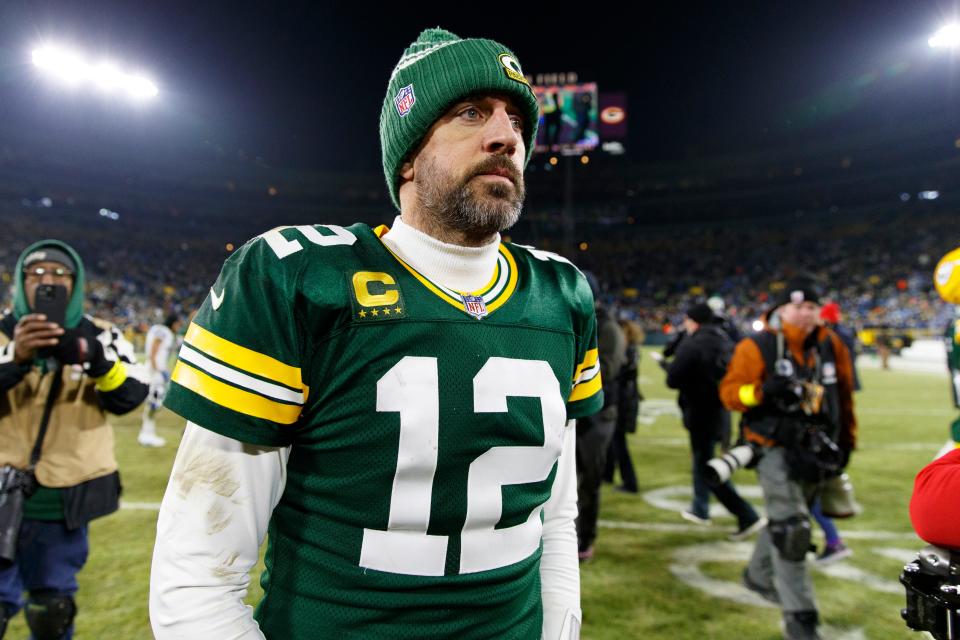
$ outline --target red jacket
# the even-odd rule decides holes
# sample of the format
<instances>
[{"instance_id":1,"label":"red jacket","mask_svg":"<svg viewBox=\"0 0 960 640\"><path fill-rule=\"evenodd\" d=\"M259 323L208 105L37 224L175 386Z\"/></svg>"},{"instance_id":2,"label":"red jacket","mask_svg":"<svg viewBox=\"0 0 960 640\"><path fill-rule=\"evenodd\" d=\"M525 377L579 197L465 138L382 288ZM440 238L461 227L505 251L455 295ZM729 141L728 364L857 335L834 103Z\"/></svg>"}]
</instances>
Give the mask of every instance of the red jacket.
<instances>
[{"instance_id":1,"label":"red jacket","mask_svg":"<svg viewBox=\"0 0 960 640\"><path fill-rule=\"evenodd\" d=\"M914 529L919 537L928 543L953 549L960 549L960 525L956 515L958 500L960 493L960 448L935 460L922 469L916 477L909 509Z\"/></svg>"}]
</instances>

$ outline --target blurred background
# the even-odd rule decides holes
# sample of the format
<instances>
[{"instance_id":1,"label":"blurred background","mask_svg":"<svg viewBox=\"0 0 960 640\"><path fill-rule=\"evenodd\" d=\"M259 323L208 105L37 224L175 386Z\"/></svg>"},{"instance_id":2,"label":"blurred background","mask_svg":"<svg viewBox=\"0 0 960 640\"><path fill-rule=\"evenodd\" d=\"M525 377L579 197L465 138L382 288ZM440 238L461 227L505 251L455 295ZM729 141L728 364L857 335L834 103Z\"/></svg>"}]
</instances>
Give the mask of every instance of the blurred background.
<instances>
[{"instance_id":1,"label":"blurred background","mask_svg":"<svg viewBox=\"0 0 960 640\"><path fill-rule=\"evenodd\" d=\"M277 225L391 223L393 216L380 165L378 118L389 74L405 48L422 29L435 26L504 42L516 52L542 104L537 150L527 170L528 204L508 239L559 253L598 275L605 302L645 329L647 349L668 342L691 302L720 297L729 320L748 332L792 274L816 274L862 342L866 392L858 398L864 441L854 467L866 512L847 536L859 554L852 563L815 577L826 615L847 639L910 637L897 614L903 596L895 576L918 543L905 516L913 474L940 448L952 415L940 336L955 312L936 295L931 276L939 258L960 244L960 34L951 2L660 3L625 6L595 4L459 5L234 1L139 3L93 0L86 2L0 2L0 306L9 306L15 259L29 242L52 236L75 245L88 266L88 312L116 323L139 346L147 329L174 311L186 316L201 303L224 260L247 240ZM777 614L737 595L739 567L750 547L717 542L713 534L681 524L672 509L689 486L687 452L674 401L654 366L641 365L641 430L630 440L644 497L606 494L598 559L583 571L585 638L774 638ZM136 446L137 416L118 420L118 452L127 483L125 510L92 526L93 556L82 576L78 637L147 638L146 591L155 514L176 449L151 452ZM888 376L871 354L878 342L905 356ZM159 428L173 446L183 426L182 419L165 412ZM759 502L750 472L744 494Z\"/></svg>"}]
</instances>

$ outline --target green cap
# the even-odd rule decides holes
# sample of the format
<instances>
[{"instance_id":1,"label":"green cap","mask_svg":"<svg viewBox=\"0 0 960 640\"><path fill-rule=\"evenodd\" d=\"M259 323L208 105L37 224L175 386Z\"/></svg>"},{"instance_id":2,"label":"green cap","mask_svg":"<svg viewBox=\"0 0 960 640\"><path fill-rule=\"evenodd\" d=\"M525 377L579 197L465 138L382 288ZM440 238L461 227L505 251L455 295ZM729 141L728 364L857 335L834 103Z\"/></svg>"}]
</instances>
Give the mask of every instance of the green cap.
<instances>
[{"instance_id":1,"label":"green cap","mask_svg":"<svg viewBox=\"0 0 960 640\"><path fill-rule=\"evenodd\" d=\"M532 155L539 119L538 102L514 54L504 46L489 39L462 39L445 29L426 29L404 52L390 79L380 117L380 134L384 172L391 200L400 209L398 173L402 164L416 147L436 120L454 103L466 96L480 92L501 93L513 97L526 120L523 135L526 148L525 165Z\"/></svg>"}]
</instances>

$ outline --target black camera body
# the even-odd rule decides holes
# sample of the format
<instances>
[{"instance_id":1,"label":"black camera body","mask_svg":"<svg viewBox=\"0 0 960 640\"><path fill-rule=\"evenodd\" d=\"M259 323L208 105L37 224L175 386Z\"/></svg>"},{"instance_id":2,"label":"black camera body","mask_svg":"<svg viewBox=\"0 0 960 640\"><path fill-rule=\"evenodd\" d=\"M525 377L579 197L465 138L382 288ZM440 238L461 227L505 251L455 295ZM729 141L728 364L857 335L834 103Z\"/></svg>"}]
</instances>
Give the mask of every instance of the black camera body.
<instances>
[{"instance_id":1,"label":"black camera body","mask_svg":"<svg viewBox=\"0 0 960 640\"><path fill-rule=\"evenodd\" d=\"M843 468L844 456L839 448L819 426L810 424L797 429L794 435L795 439L787 448L786 458L791 478L803 482L819 483L842 474Z\"/></svg>"},{"instance_id":2,"label":"black camera body","mask_svg":"<svg viewBox=\"0 0 960 640\"><path fill-rule=\"evenodd\" d=\"M0 468L0 570L8 568L15 562L18 536L23 516L23 508L25 500L33 494L38 486L33 472L16 468L10 465L5 465Z\"/></svg>"},{"instance_id":3,"label":"black camera body","mask_svg":"<svg viewBox=\"0 0 960 640\"><path fill-rule=\"evenodd\" d=\"M910 629L929 632L937 640L960 640L960 552L945 549L931 545L921 550L916 560L906 565L899 578L906 591L906 607L901 610L901 615Z\"/></svg>"}]
</instances>

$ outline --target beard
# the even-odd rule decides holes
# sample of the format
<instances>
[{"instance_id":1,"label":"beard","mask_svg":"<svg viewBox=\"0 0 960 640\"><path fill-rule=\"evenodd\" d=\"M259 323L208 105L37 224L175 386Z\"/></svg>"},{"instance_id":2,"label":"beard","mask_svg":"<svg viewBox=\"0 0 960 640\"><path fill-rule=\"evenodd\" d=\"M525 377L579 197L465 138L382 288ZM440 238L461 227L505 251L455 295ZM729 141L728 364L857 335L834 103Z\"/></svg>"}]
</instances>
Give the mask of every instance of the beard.
<instances>
[{"instance_id":1,"label":"beard","mask_svg":"<svg viewBox=\"0 0 960 640\"><path fill-rule=\"evenodd\" d=\"M435 223L447 229L460 231L471 237L484 238L512 227L518 220L526 194L522 175L508 158L501 156L492 156L472 167L461 180L445 171L434 158L425 159L419 168L415 181L420 207ZM511 184L506 184L500 181L486 182L474 178L497 170L507 171Z\"/></svg>"}]
</instances>

